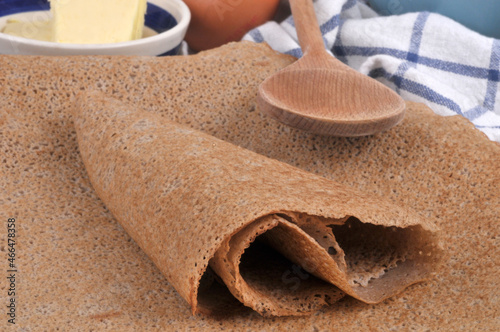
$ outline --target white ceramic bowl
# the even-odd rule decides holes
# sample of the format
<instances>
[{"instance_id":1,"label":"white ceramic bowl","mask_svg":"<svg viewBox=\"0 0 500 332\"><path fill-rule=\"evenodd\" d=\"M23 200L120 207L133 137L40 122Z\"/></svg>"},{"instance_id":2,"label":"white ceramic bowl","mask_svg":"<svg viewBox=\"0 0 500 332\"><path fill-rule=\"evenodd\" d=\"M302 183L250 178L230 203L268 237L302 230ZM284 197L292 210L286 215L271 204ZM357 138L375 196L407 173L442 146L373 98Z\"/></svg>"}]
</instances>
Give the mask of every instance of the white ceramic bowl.
<instances>
[{"instance_id":1,"label":"white ceramic bowl","mask_svg":"<svg viewBox=\"0 0 500 332\"><path fill-rule=\"evenodd\" d=\"M185 35L191 16L189 9L181 0L149 0L145 20L145 37L137 40L126 42L102 44L67 44L42 41L0 33L0 54L49 55L144 55L153 56L178 54L180 47ZM5 4L0 6L0 32L5 25L6 21L10 18L39 21L50 18L48 0L10 0Z\"/></svg>"}]
</instances>

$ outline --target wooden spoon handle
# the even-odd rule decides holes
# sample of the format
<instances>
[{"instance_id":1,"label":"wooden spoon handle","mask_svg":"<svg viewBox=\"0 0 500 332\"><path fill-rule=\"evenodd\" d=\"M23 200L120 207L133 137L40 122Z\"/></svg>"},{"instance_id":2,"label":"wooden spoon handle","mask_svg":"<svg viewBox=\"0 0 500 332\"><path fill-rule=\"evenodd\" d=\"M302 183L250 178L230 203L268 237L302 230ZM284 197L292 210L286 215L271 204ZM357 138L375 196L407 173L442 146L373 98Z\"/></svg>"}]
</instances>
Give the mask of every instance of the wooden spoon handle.
<instances>
[{"instance_id":1,"label":"wooden spoon handle","mask_svg":"<svg viewBox=\"0 0 500 332\"><path fill-rule=\"evenodd\" d=\"M304 55L313 53L318 54L326 53L323 38L318 23L313 4L313 0L289 0L299 42Z\"/></svg>"}]
</instances>

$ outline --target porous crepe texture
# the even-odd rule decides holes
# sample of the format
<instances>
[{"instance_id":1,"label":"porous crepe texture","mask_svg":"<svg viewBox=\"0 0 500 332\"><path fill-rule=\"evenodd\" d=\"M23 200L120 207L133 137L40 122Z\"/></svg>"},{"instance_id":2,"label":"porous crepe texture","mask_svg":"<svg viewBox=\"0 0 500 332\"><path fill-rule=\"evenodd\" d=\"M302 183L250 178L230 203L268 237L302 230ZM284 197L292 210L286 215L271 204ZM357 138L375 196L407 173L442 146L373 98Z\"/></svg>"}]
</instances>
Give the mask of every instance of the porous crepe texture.
<instances>
[{"instance_id":1,"label":"porous crepe texture","mask_svg":"<svg viewBox=\"0 0 500 332\"><path fill-rule=\"evenodd\" d=\"M99 196L127 231L153 260L171 283L191 305L194 313L203 311L203 306L198 304L198 286L210 260L214 257L211 265L237 298L263 315L294 315L307 313L341 297L336 287L327 288L321 283L320 291L296 289L274 296L250 286L238 273L239 258L257 235L267 234L271 243L298 264L306 257L309 261L309 269L349 294L366 302L376 303L399 292L407 286L427 278L438 259L437 241L431 232L435 226L404 209L393 205L381 198L359 192L278 161L270 159L155 115L95 93L79 95L73 115L80 151L92 184ZM383 231L376 233L371 228L359 242L376 242L365 252L356 244L353 258L339 246L339 232L332 233L328 225L342 226L350 215L378 227ZM378 241L387 242L400 236L391 246L377 245ZM263 262L259 267L263 274L268 269ZM227 261L237 255L232 268ZM323 246L309 234L323 239ZM331 247L336 254L330 256L326 251ZM409 228L405 235L397 230L401 228ZM365 287L355 283L360 278ZM362 269L347 268L356 264ZM296 214L310 216L297 219ZM352 258L347 265L344 258ZM361 228L352 231L361 234ZM386 263L379 256L388 258Z\"/></svg>"},{"instance_id":2,"label":"porous crepe texture","mask_svg":"<svg viewBox=\"0 0 500 332\"><path fill-rule=\"evenodd\" d=\"M19 326L27 330L121 330L299 330L303 331L334 330L468 330L497 331L499 324L499 292L498 288L500 189L500 148L461 117L444 118L435 115L423 105L410 103L403 123L383 134L356 139L319 137L282 126L259 113L254 104L257 86L267 76L293 61L291 57L279 55L264 45L238 43L194 56L171 58L83 57L47 57L1 56L0 95L1 211L3 219L17 215L21 272L19 276ZM433 280L410 287L401 294L376 305L368 305L348 297L310 316L300 317L265 318L248 311L220 319L192 316L185 302L146 255L115 220L93 190L80 158L69 110L72 106L69 98L80 90L101 90L114 97L259 153L374 195L384 196L392 202L415 209L421 217L434 221L441 228L445 263ZM1 284L1 300L5 301L6 281Z\"/></svg>"}]
</instances>

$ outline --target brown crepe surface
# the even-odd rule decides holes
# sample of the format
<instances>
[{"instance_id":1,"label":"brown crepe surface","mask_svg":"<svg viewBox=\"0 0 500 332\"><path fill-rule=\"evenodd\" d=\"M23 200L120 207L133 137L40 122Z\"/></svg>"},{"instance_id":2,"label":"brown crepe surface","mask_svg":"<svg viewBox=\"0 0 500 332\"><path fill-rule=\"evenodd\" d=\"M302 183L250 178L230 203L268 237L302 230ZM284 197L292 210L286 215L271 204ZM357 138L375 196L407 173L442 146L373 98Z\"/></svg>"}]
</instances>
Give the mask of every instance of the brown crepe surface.
<instances>
[{"instance_id":1,"label":"brown crepe surface","mask_svg":"<svg viewBox=\"0 0 500 332\"><path fill-rule=\"evenodd\" d=\"M96 329L133 330L181 329L318 330L400 329L435 330L496 330L499 324L498 299L498 234L500 157L498 144L491 142L462 117L440 118L423 106L410 103L406 118L402 124L386 133L368 138L348 139L317 137L282 126L262 116L254 106L256 87L266 76L291 62L292 58L279 55L262 45L239 43L190 57L170 58L122 58L92 57L54 58L1 56L0 115L2 166L0 206L4 220L14 213L18 216L19 254L19 324L28 330L61 329ZM412 286L401 294L376 305L369 305L347 298L310 316L268 319L247 311L221 319L192 316L185 302L110 214L93 190L80 159L69 113L71 96L84 89L100 90L130 103L249 149L374 195L385 196L394 203L410 207L439 226L445 246L444 265L432 281ZM2 299L5 293L6 284L2 283Z\"/></svg>"},{"instance_id":2,"label":"brown crepe surface","mask_svg":"<svg viewBox=\"0 0 500 332\"><path fill-rule=\"evenodd\" d=\"M190 304L193 312L211 313L215 309L207 310L205 293L198 295L198 286L209 264L236 298L263 315L281 316L307 314L328 303L333 303L342 297L340 290L367 303L377 303L398 293L407 286L428 278L440 256L434 226L406 209L395 206L377 196L363 193L250 151L158 116L97 93L88 93L78 96L73 116L81 155L91 182L98 195L125 229L162 271L169 281ZM277 267L264 259L250 258L255 263L250 265L246 249L258 238L262 240L295 263L336 287L317 281L311 276L302 281L302 287L287 287L286 278L277 278L285 287L277 291L275 283L266 276ZM255 271L255 277L248 277L248 270ZM280 272L285 276L287 268Z\"/></svg>"}]
</instances>

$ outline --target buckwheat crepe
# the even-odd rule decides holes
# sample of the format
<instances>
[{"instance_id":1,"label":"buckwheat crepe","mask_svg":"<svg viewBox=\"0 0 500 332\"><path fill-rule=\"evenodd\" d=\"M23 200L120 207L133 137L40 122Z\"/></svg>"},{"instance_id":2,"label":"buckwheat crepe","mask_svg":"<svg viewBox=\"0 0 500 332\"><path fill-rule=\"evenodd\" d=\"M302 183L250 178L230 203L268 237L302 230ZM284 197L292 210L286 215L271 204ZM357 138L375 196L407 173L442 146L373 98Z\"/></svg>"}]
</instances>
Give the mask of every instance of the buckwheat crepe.
<instances>
[{"instance_id":1,"label":"buckwheat crepe","mask_svg":"<svg viewBox=\"0 0 500 332\"><path fill-rule=\"evenodd\" d=\"M431 232L437 229L429 222L378 197L362 193L228 143L99 94L83 94L77 99L74 120L80 151L92 184L98 195L125 229L167 277L169 281L191 305L194 313L204 310L204 298L198 299L198 288L208 263L237 299L264 315L294 315L308 313L327 303L335 302L342 296L337 288L365 302L376 303L396 294L409 285L429 277L439 256L437 241ZM271 271L279 265L252 258L254 265L242 261L245 251L259 236L270 246L317 277L302 281L303 285L297 289L275 286L284 282Z\"/></svg>"},{"instance_id":2,"label":"buckwheat crepe","mask_svg":"<svg viewBox=\"0 0 500 332\"><path fill-rule=\"evenodd\" d=\"M0 212L3 218L16 217L18 236L18 327L28 331L63 329L74 330L118 330L122 331L193 330L211 331L238 330L358 331L363 330L476 330L495 331L500 324L498 271L500 252L498 216L500 209L500 148L461 117L439 117L423 105L409 103L404 123L380 135L353 139L315 136L289 128L269 119L255 108L256 86L269 75L295 60L291 57L278 54L262 44L235 43L221 48L186 57L44 57L0 56ZM209 295L225 293L220 279L208 268L198 295L205 294L207 311L212 301L221 305L226 316L192 315L186 301L151 260L122 227L94 190L80 155L71 111L74 107L73 97L83 90L97 90L134 108L156 114L223 140L363 192L364 196L382 197L403 209L413 209L421 220L429 220L439 227L444 250L442 254L444 264L438 267L435 276L377 304L367 304L348 296L309 315L298 317L265 318L253 310L243 307L236 313L223 309L238 307L230 293L223 303ZM285 262L260 236L244 253L240 269L246 280L252 279L253 258L283 267L268 273L277 275L277 286L296 289L312 278L294 262ZM0 299L8 301L4 287Z\"/></svg>"}]
</instances>

